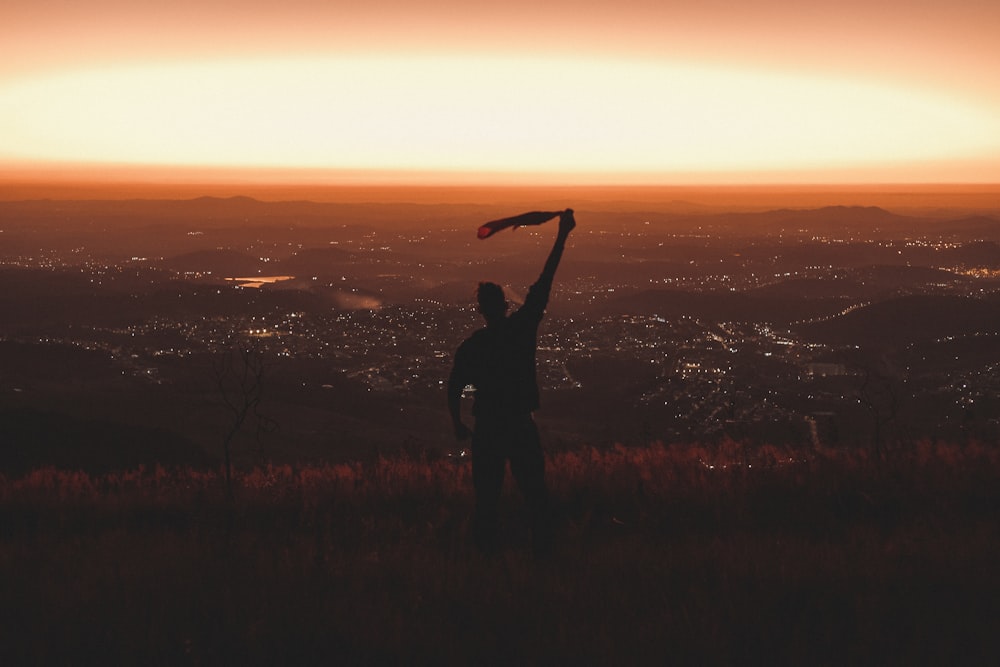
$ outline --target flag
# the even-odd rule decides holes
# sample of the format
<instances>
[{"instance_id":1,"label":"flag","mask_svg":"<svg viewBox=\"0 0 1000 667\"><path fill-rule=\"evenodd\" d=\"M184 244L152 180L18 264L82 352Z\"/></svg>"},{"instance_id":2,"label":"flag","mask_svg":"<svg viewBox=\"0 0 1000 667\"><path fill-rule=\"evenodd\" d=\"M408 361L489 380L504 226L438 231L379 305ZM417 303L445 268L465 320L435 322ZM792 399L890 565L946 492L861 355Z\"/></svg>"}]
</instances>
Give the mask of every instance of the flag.
<instances>
[{"instance_id":1,"label":"flag","mask_svg":"<svg viewBox=\"0 0 1000 667\"><path fill-rule=\"evenodd\" d=\"M478 239L485 239L500 231L509 227L515 228L522 226L540 225L560 215L564 211L533 211L514 216L491 221L481 225L478 229Z\"/></svg>"}]
</instances>

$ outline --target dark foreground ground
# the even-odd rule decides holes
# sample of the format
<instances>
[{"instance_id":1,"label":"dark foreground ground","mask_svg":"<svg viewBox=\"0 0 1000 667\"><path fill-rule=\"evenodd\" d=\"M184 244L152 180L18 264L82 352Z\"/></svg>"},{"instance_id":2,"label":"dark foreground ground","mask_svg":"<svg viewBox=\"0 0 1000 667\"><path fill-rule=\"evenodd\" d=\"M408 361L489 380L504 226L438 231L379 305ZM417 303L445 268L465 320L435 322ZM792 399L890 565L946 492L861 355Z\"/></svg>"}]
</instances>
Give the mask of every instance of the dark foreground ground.
<instances>
[{"instance_id":1,"label":"dark foreground ground","mask_svg":"<svg viewBox=\"0 0 1000 667\"><path fill-rule=\"evenodd\" d=\"M916 443L877 461L858 451L789 451L729 443L719 447L674 446L561 453L550 460L549 477L556 504L557 547L547 560L532 559L519 500L512 490L507 497L504 553L486 560L467 545L470 472L466 463L384 460L372 465L264 468L240 473L230 502L217 474L185 470L146 470L100 476L43 469L0 484L0 651L4 664L280 665L284 664L583 665L680 664L913 665L996 664L1000 656L1000 446Z\"/></svg>"}]
</instances>

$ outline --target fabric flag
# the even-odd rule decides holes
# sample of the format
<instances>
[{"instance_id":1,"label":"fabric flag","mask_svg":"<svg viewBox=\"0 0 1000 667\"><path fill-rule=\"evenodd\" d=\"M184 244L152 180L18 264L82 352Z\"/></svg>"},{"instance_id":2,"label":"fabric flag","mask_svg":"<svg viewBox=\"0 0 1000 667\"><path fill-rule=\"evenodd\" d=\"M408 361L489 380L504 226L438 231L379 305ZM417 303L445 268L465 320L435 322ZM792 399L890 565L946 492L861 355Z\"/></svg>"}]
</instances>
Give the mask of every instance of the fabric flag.
<instances>
[{"instance_id":1,"label":"fabric flag","mask_svg":"<svg viewBox=\"0 0 1000 667\"><path fill-rule=\"evenodd\" d=\"M563 211L532 211L515 216L494 220L481 225L478 229L478 239L485 239L500 231L509 227L516 228L522 226L540 225L560 215Z\"/></svg>"}]
</instances>

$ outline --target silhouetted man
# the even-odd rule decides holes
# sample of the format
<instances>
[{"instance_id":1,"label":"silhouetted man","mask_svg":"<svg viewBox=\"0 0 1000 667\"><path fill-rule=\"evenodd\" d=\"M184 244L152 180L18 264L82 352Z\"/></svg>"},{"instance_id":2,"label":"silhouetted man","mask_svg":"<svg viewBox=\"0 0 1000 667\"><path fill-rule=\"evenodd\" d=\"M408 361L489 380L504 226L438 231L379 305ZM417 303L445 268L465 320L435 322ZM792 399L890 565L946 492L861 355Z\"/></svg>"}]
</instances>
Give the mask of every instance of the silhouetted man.
<instances>
[{"instance_id":1,"label":"silhouetted man","mask_svg":"<svg viewBox=\"0 0 1000 667\"><path fill-rule=\"evenodd\" d=\"M539 407L539 393L536 376L537 331L547 305L553 280L569 234L575 226L573 211L568 209L560 213L558 234L539 278L531 287L523 305L511 315L507 315L508 305L501 286L488 282L480 282L477 294L480 312L486 320L486 327L473 333L456 351L448 386L448 403L456 437L460 440L472 437L473 481L475 492L474 538L480 549L489 552L495 549L498 524L498 507L507 462L531 512L533 541L536 552L547 550L549 538L547 514L548 495L544 474L544 456L532 412ZM461 395L468 384L475 388L473 412L476 430L470 431L461 418Z\"/></svg>"}]
</instances>

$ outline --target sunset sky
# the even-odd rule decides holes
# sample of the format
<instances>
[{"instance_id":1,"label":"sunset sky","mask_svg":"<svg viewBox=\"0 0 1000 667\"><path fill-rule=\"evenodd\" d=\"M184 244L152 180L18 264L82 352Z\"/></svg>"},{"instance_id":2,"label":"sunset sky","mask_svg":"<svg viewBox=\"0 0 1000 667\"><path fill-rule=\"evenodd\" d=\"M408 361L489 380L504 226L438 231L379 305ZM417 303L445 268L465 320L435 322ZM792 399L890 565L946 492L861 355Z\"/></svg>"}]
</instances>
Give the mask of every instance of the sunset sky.
<instances>
[{"instance_id":1,"label":"sunset sky","mask_svg":"<svg viewBox=\"0 0 1000 667\"><path fill-rule=\"evenodd\" d=\"M194 167L225 172L252 169L424 178L542 180L557 182L1000 182L1000 4L994 0L845 0L841 2L680 0L513 0L490 4L453 0L375 0L349 3L314 0L5 0L0 16L0 166L45 170L93 163L110 167Z\"/></svg>"}]
</instances>

